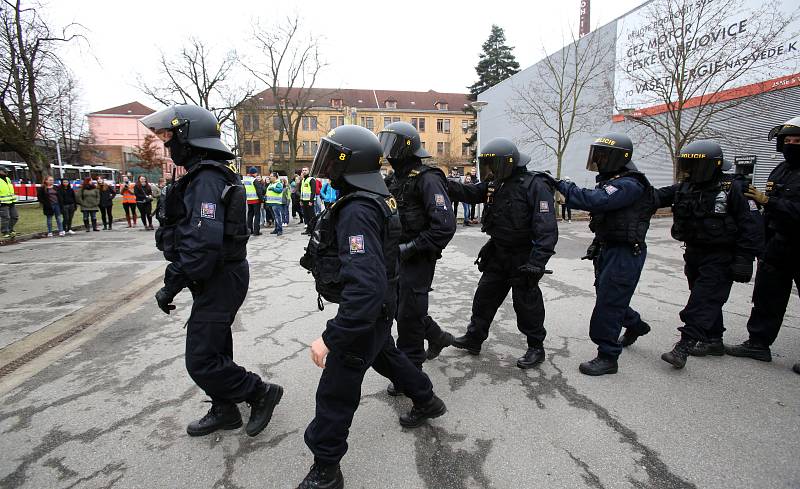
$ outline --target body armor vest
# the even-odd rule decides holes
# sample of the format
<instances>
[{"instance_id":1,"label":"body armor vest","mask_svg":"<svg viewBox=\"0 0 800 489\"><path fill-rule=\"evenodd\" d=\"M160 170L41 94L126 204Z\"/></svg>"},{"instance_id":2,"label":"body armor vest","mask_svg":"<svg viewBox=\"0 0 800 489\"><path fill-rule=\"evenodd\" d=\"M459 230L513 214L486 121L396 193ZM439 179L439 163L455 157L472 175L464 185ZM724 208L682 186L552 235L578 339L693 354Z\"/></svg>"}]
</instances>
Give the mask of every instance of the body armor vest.
<instances>
[{"instance_id":1,"label":"body armor vest","mask_svg":"<svg viewBox=\"0 0 800 489\"><path fill-rule=\"evenodd\" d=\"M486 233L499 244L510 247L519 247L530 246L534 238L531 227L533 210L527 199L528 190L536 174L528 171L519 174L513 175L506 180L499 182L492 181L488 184L487 199L481 219L482 231Z\"/></svg>"},{"instance_id":2,"label":"body armor vest","mask_svg":"<svg viewBox=\"0 0 800 489\"><path fill-rule=\"evenodd\" d=\"M237 261L244 260L247 255L246 244L249 238L249 232L246 220L247 205L244 187L238 174L222 162L211 160L203 160L198 163L185 175L168 186L163 197L164 204L157 217L161 225L155 233L156 245L168 261L175 261L179 259L177 251L177 244L180 238L178 234L178 227L187 217L184 201L185 190L191 182L203 168L212 168L223 173L227 183L218 201L225 207L225 216L222 248L221 253L223 261Z\"/></svg>"},{"instance_id":3,"label":"body armor vest","mask_svg":"<svg viewBox=\"0 0 800 489\"><path fill-rule=\"evenodd\" d=\"M800 204L800 168L791 166L786 162L782 162L771 172L766 185L766 195L771 198L785 199L796 204ZM794 241L800 241L800 228L798 224L800 216L790 216L772 212L766 207L764 213L764 217L771 232L782 235Z\"/></svg>"},{"instance_id":4,"label":"body armor vest","mask_svg":"<svg viewBox=\"0 0 800 489\"><path fill-rule=\"evenodd\" d=\"M641 197L632 205L611 211L599 213L590 213L590 220L589 227L599 241L606 243L626 243L638 248L644 245L652 216L656 209L654 189L644 174L634 171L627 171L599 183L598 188L610 183L619 178L626 177L633 177L644 186L645 190Z\"/></svg>"},{"instance_id":5,"label":"body armor vest","mask_svg":"<svg viewBox=\"0 0 800 489\"><path fill-rule=\"evenodd\" d=\"M428 166L420 163L413 168L406 177L394 176L389 182L389 191L396 198L402 229L401 242L409 242L416 238L420 233L428 228L430 224L430 218L425 207L425 201L421 186L421 178L424 173L431 171L438 173L446 187L446 178L440 169Z\"/></svg>"},{"instance_id":6,"label":"body armor vest","mask_svg":"<svg viewBox=\"0 0 800 489\"><path fill-rule=\"evenodd\" d=\"M728 203L733 181L729 180L724 180L714 184L700 188L690 183L682 183L676 191L672 208L674 221L671 230L672 237L687 244L702 245L731 246L736 244L737 224L729 212Z\"/></svg>"},{"instance_id":7,"label":"body armor vest","mask_svg":"<svg viewBox=\"0 0 800 489\"><path fill-rule=\"evenodd\" d=\"M338 213L347 203L355 199L365 199L376 203L382 211L384 222L381 239L386 267L386 274L389 285L388 297L394 297L396 293L395 287L398 277L399 240L401 233L401 225L394 197L384 197L374 193L365 191L356 191L340 198L329 208L323 210L314 223L313 231L304 255L299 263L313 275L319 297L333 303L340 303L343 286L339 277L341 266L339 255L337 235L335 226ZM318 298L318 308L323 309L321 299Z\"/></svg>"}]
</instances>

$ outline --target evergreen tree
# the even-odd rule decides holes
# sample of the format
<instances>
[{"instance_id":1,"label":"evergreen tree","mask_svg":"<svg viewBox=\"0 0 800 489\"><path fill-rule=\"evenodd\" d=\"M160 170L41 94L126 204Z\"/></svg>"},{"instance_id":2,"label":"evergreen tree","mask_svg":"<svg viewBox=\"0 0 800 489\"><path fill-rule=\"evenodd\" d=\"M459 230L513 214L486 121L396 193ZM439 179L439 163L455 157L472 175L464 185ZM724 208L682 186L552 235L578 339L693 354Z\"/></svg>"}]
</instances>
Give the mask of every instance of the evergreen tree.
<instances>
[{"instance_id":1,"label":"evergreen tree","mask_svg":"<svg viewBox=\"0 0 800 489\"><path fill-rule=\"evenodd\" d=\"M504 30L496 25L492 25L490 36L482 45L483 52L479 55L480 61L475 68L479 81L468 87L470 94L469 99L475 101L480 93L520 71L519 64L512 53L513 47L506 45ZM468 144L475 146L477 138L477 133L473 133L467 140ZM468 113L475 113L473 107L469 106L464 109ZM476 154L476 147L471 152L474 160Z\"/></svg>"},{"instance_id":2,"label":"evergreen tree","mask_svg":"<svg viewBox=\"0 0 800 489\"><path fill-rule=\"evenodd\" d=\"M468 87L472 100L476 100L478 94L520 71L519 64L512 53L513 47L506 45L506 39L503 29L496 25L492 25L490 36L482 46L483 51L479 56L480 60L475 69L479 79L476 83Z\"/></svg>"}]
</instances>

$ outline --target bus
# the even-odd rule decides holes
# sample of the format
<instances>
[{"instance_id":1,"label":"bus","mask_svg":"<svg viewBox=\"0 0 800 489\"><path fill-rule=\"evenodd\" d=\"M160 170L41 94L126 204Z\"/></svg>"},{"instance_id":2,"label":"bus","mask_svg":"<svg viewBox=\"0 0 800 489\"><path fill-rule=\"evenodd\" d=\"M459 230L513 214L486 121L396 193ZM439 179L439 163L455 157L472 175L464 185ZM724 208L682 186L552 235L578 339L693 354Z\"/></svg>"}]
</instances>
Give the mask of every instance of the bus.
<instances>
[{"instance_id":1,"label":"bus","mask_svg":"<svg viewBox=\"0 0 800 489\"><path fill-rule=\"evenodd\" d=\"M120 180L120 173L118 169L102 166L84 165L80 166L65 164L60 165L54 164L51 168L52 176L57 182L61 179L68 179L73 186L77 186L81 182L88 177L94 178L101 177L105 180L109 180L116 183ZM4 167L14 186L19 202L37 201L37 189L39 185L35 179L27 164L23 162L13 162L5 160L0 160L0 167Z\"/></svg>"}]
</instances>

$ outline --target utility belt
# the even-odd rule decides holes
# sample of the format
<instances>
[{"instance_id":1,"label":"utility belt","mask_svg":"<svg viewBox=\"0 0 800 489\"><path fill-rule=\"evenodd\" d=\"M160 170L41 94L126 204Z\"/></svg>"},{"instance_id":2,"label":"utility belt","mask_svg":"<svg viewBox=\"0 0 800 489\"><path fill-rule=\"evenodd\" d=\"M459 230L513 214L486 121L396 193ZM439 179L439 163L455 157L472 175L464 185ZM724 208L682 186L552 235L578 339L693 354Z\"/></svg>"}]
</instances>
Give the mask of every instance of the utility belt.
<instances>
[{"instance_id":1,"label":"utility belt","mask_svg":"<svg viewBox=\"0 0 800 489\"><path fill-rule=\"evenodd\" d=\"M630 247L633 256L639 256L645 248L644 243L635 243L607 241L603 241L596 239L587 247L586 255L581 258L583 260L594 260L598 258L602 252L603 249L611 245L618 245Z\"/></svg>"}]
</instances>

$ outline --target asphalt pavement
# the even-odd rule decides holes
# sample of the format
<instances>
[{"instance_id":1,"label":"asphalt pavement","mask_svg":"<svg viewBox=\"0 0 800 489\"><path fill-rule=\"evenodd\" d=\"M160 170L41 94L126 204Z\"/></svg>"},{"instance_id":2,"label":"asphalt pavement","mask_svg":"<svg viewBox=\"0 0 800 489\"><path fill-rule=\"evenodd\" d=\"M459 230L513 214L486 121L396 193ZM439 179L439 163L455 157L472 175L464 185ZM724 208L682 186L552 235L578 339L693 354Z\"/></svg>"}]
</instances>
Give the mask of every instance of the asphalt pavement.
<instances>
[{"instance_id":1,"label":"asphalt pavement","mask_svg":"<svg viewBox=\"0 0 800 489\"><path fill-rule=\"evenodd\" d=\"M448 414L412 431L399 427L397 416L410 408L410 400L386 395L386 380L372 371L367 375L342 466L347 488L459 489L490 488L800 488L800 376L790 370L800 358L800 302L794 293L770 364L730 357L690 358L685 370L675 370L659 358L677 339L678 313L688 297L680 245L669 237L670 219L654 220L645 270L632 304L654 329L622 354L619 374L596 378L580 375L577 364L594 356L595 348L588 338L588 322L594 302L592 264L579 260L592 238L584 221L561 225L557 253L542 284L547 310L547 360L540 368L524 371L514 365L525 348L509 297L497 316L480 357L450 348L425 366L439 396L448 404ZM297 263L306 241L295 223L280 238L267 234L250 240L251 289L233 327L236 362L285 387L285 395L266 431L251 439L238 429L199 438L186 436L185 425L208 410L204 395L185 373L183 354L190 295L182 292L172 317L159 312L153 300L165 263L153 246L152 232L126 229L31 241L0 249L0 418L0 488L295 488L313 462L302 435L314 412L314 394L320 371L310 360L308 347L335 312L335 304L318 311L312 279ZM438 264L430 313L444 328L461 335L469 318L472 298L479 274L472 262L485 239L477 227L461 228ZM753 284L736 284L725 310L727 343L744 340Z\"/></svg>"}]
</instances>

